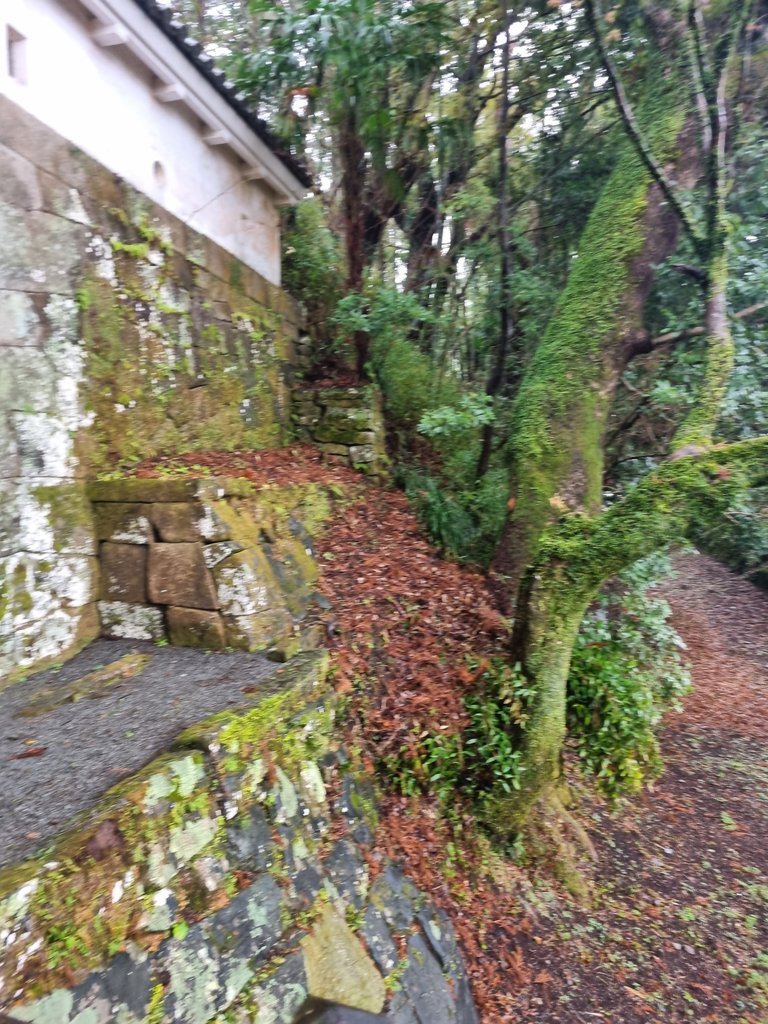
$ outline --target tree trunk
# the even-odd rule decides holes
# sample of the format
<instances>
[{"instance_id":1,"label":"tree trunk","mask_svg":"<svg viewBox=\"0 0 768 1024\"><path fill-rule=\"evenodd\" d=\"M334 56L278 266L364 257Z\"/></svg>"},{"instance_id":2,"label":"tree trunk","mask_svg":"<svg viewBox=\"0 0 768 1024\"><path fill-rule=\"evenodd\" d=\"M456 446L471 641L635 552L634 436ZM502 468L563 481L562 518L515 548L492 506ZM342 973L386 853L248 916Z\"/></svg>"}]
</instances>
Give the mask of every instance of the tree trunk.
<instances>
[{"instance_id":1,"label":"tree trunk","mask_svg":"<svg viewBox=\"0 0 768 1024\"><path fill-rule=\"evenodd\" d=\"M502 75L497 134L498 140L499 177L498 231L500 284L499 295L499 333L494 353L492 366L486 386L486 395L494 399L502 386L512 328L510 282L511 266L509 224L508 140L510 102L509 93L509 75L511 43L510 32L511 20L506 0L502 0L501 8L505 37L502 55ZM487 473L490 463L494 432L492 422L483 426L481 433L481 448L474 479L479 480Z\"/></svg>"},{"instance_id":2,"label":"tree trunk","mask_svg":"<svg viewBox=\"0 0 768 1024\"><path fill-rule=\"evenodd\" d=\"M510 660L519 664L534 694L526 710L528 715L520 748L524 767L521 789L515 794L489 793L484 806L484 819L496 833L508 835L521 829L538 800L551 801L560 780L562 750L566 732L566 696L572 649L586 608L604 582L633 563L685 536L691 525L718 521L744 488L762 486L768 479L768 437L759 437L671 460L645 478L628 496L597 517L571 515L544 531L538 561L527 573L521 585Z\"/></svg>"},{"instance_id":3,"label":"tree trunk","mask_svg":"<svg viewBox=\"0 0 768 1024\"><path fill-rule=\"evenodd\" d=\"M492 566L500 598L507 611L514 609L517 589L526 569L536 561L539 538L545 528L567 512L597 513L601 507L605 432L613 397L623 371L644 340L643 309L651 287L656 267L674 251L679 235L679 225L631 144L627 145L590 215L563 293L527 369L514 403L508 456L511 464L511 495L515 500ZM667 163L674 161L674 177L685 187L693 187L699 175L698 159L691 128L679 108L679 80L671 74L665 79L658 74L641 111L651 137Z\"/></svg>"},{"instance_id":4,"label":"tree trunk","mask_svg":"<svg viewBox=\"0 0 768 1024\"><path fill-rule=\"evenodd\" d=\"M365 177L365 154L358 130L355 108L350 108L340 132L339 146L342 169L342 187L347 266L347 293L361 293L363 285L365 261L364 240L365 229L364 220L364 201L363 192ZM355 368L359 379L363 379L369 353L369 337L366 331L355 331L353 338L355 353Z\"/></svg>"}]
</instances>

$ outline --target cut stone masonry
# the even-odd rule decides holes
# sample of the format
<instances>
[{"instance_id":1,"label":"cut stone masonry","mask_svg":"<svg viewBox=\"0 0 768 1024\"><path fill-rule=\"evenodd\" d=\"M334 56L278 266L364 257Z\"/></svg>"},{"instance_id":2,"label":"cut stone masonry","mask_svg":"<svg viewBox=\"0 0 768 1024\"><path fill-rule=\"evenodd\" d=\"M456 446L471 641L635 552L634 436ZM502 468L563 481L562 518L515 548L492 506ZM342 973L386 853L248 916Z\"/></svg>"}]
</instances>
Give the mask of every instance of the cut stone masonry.
<instances>
[{"instance_id":1,"label":"cut stone masonry","mask_svg":"<svg viewBox=\"0 0 768 1024\"><path fill-rule=\"evenodd\" d=\"M127 479L95 482L89 486L101 564L100 621L104 637L144 640L166 640L174 644L215 649L273 650L283 656L315 647L321 634L315 585L317 574L311 537L300 517L302 500L314 506L310 519L316 528L330 509L330 497L318 487L257 488L243 480L217 478L202 480Z\"/></svg>"}]
</instances>

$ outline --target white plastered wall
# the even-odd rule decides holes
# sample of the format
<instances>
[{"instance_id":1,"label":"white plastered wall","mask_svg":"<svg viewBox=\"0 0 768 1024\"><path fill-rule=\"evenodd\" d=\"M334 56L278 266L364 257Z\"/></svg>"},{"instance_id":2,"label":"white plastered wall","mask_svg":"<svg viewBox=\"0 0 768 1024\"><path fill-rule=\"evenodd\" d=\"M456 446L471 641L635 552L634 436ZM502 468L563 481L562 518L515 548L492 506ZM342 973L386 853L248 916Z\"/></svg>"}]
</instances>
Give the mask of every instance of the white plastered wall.
<instances>
[{"instance_id":1,"label":"white plastered wall","mask_svg":"<svg viewBox=\"0 0 768 1024\"><path fill-rule=\"evenodd\" d=\"M185 104L162 102L154 95L159 82L126 45L100 46L90 35L96 24L78 0L1 0L0 11L1 50L0 55L0 90L38 119L195 229L208 237L275 284L280 284L279 217L274 194L263 182L244 180L249 168L227 145L210 145L204 138L207 128ZM23 63L23 73L16 79L10 72L8 27L25 38L17 55ZM146 18L147 33L160 33ZM131 0L120 0L132 8Z\"/></svg>"}]
</instances>

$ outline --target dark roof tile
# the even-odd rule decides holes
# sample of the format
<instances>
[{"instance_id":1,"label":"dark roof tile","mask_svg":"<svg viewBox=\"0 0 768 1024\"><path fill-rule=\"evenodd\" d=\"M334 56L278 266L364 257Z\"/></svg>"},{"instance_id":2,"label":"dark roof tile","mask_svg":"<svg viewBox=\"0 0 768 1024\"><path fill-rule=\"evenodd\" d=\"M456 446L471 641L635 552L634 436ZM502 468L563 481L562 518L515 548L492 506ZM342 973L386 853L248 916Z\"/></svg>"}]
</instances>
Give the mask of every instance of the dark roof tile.
<instances>
[{"instance_id":1,"label":"dark roof tile","mask_svg":"<svg viewBox=\"0 0 768 1024\"><path fill-rule=\"evenodd\" d=\"M190 62L255 134L264 142L298 181L309 189L314 184L307 168L289 152L264 121L253 113L243 102L244 94L225 78L224 72L216 66L198 41L188 35L189 29L166 9L162 7L154 0L132 0Z\"/></svg>"}]
</instances>

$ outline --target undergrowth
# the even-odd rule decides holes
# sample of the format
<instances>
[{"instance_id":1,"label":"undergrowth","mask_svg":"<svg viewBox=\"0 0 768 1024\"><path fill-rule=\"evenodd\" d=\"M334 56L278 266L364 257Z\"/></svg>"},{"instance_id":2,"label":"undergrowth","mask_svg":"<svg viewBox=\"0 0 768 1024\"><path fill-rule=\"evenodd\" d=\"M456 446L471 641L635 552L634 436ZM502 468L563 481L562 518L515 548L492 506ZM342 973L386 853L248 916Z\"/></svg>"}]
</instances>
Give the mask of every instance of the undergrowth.
<instances>
[{"instance_id":1,"label":"undergrowth","mask_svg":"<svg viewBox=\"0 0 768 1024\"><path fill-rule=\"evenodd\" d=\"M637 791L662 771L657 732L666 711L676 708L691 682L682 656L683 643L669 622L670 609L666 602L648 591L669 571L667 557L654 555L608 583L584 619L574 651L569 680L568 705L568 732L583 770L593 777L600 792L611 800ZM408 796L432 791L446 807L460 798L480 807L489 793L510 792L520 789L523 769L518 742L527 720L526 707L534 693L519 666L496 657L479 662L470 659L467 666L474 682L463 700L466 721L461 731L449 733L415 727L406 745L384 765L386 775L401 793Z\"/></svg>"}]
</instances>

